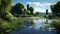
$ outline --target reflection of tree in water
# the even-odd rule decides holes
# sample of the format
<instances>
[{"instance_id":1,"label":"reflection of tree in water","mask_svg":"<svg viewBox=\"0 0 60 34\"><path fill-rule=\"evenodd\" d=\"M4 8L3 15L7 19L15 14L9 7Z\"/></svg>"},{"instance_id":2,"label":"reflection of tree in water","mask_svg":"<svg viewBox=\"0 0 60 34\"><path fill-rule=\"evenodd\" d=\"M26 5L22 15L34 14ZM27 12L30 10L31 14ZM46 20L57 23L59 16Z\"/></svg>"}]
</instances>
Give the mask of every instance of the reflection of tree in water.
<instances>
[{"instance_id":1,"label":"reflection of tree in water","mask_svg":"<svg viewBox=\"0 0 60 34\"><path fill-rule=\"evenodd\" d=\"M48 23L48 19L46 17L46 23Z\"/></svg>"},{"instance_id":2,"label":"reflection of tree in water","mask_svg":"<svg viewBox=\"0 0 60 34\"><path fill-rule=\"evenodd\" d=\"M48 29L49 28L48 23L49 25L48 21L49 23L48 18L48 9L46 9L46 19L44 23L45 27L44 25L44 29Z\"/></svg>"},{"instance_id":3,"label":"reflection of tree in water","mask_svg":"<svg viewBox=\"0 0 60 34\"><path fill-rule=\"evenodd\" d=\"M33 25L33 20L26 19L25 21L25 25L29 26L32 25Z\"/></svg>"},{"instance_id":4,"label":"reflection of tree in water","mask_svg":"<svg viewBox=\"0 0 60 34\"><path fill-rule=\"evenodd\" d=\"M51 31L52 29L52 28L48 20L48 19L47 17L44 23L43 28L45 30Z\"/></svg>"},{"instance_id":5,"label":"reflection of tree in water","mask_svg":"<svg viewBox=\"0 0 60 34\"><path fill-rule=\"evenodd\" d=\"M56 22L54 19L52 23L51 22L52 26L56 29L53 29L58 33L56 34L60 34L60 23L59 25L60 21L59 23L56 19Z\"/></svg>"}]
</instances>

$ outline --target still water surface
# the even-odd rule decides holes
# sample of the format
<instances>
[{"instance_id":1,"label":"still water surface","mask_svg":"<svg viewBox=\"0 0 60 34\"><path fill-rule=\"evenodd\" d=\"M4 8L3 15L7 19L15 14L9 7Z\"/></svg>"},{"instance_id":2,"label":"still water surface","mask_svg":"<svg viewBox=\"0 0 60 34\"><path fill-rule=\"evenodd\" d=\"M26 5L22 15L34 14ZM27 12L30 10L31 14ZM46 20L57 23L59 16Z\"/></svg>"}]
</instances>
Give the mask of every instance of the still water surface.
<instances>
[{"instance_id":1,"label":"still water surface","mask_svg":"<svg viewBox=\"0 0 60 34\"><path fill-rule=\"evenodd\" d=\"M56 34L56 33L53 29L53 27L51 27L50 23L53 21L48 19L42 18L43 19L36 18L38 19L34 18L36 19L30 20L28 21L31 22L32 21L34 23L32 24L29 23L27 24L22 28L17 29L17 30L12 31L12 34Z\"/></svg>"}]
</instances>

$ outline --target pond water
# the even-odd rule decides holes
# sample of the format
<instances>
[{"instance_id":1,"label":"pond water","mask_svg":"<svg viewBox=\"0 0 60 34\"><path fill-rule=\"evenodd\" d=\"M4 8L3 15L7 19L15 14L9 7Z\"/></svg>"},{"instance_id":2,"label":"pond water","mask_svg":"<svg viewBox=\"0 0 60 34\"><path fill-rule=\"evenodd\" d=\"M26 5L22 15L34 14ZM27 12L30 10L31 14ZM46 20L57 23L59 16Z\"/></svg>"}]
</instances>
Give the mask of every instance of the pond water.
<instances>
[{"instance_id":1,"label":"pond water","mask_svg":"<svg viewBox=\"0 0 60 34\"><path fill-rule=\"evenodd\" d=\"M30 21L22 28L20 28L11 32L13 33L11 34L55 34L57 33L53 30L53 26L52 28L50 24L52 20L47 19L43 18L42 19L38 18L34 18L33 20L28 20ZM33 23L34 24L28 23L32 21Z\"/></svg>"}]
</instances>

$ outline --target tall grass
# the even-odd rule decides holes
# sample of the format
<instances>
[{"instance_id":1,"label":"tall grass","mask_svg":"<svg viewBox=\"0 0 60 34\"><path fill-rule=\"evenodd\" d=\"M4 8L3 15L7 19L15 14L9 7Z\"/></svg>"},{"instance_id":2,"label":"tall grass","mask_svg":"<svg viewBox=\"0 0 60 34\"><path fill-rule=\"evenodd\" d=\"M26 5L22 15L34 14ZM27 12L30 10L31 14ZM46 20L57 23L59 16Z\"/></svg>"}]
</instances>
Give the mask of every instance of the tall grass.
<instances>
[{"instance_id":1,"label":"tall grass","mask_svg":"<svg viewBox=\"0 0 60 34\"><path fill-rule=\"evenodd\" d=\"M55 29L57 33L58 34L60 34L60 19L54 19L54 20L51 24Z\"/></svg>"},{"instance_id":2,"label":"tall grass","mask_svg":"<svg viewBox=\"0 0 60 34\"><path fill-rule=\"evenodd\" d=\"M16 18L15 20L11 21L6 21L0 18L0 34L4 33L2 34L4 34L8 32L12 32L10 31L17 29L18 27L22 27L24 25L24 21L20 18Z\"/></svg>"}]
</instances>

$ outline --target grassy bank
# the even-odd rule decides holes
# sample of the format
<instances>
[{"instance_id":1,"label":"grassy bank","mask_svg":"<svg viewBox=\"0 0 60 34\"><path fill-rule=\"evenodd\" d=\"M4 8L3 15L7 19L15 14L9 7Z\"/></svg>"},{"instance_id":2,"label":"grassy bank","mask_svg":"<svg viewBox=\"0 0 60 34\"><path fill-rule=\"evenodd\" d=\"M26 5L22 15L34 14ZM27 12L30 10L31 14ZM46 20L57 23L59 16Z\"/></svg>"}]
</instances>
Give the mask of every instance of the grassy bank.
<instances>
[{"instance_id":1,"label":"grassy bank","mask_svg":"<svg viewBox=\"0 0 60 34\"><path fill-rule=\"evenodd\" d=\"M53 22L51 24L55 29L57 33L58 34L60 34L60 19L53 19Z\"/></svg>"},{"instance_id":2,"label":"grassy bank","mask_svg":"<svg viewBox=\"0 0 60 34\"><path fill-rule=\"evenodd\" d=\"M23 19L19 18L14 19L16 20L10 21L6 21L0 18L0 34L6 34L7 32L11 32L13 30L18 29L16 28L21 27L25 24L24 23Z\"/></svg>"}]
</instances>

